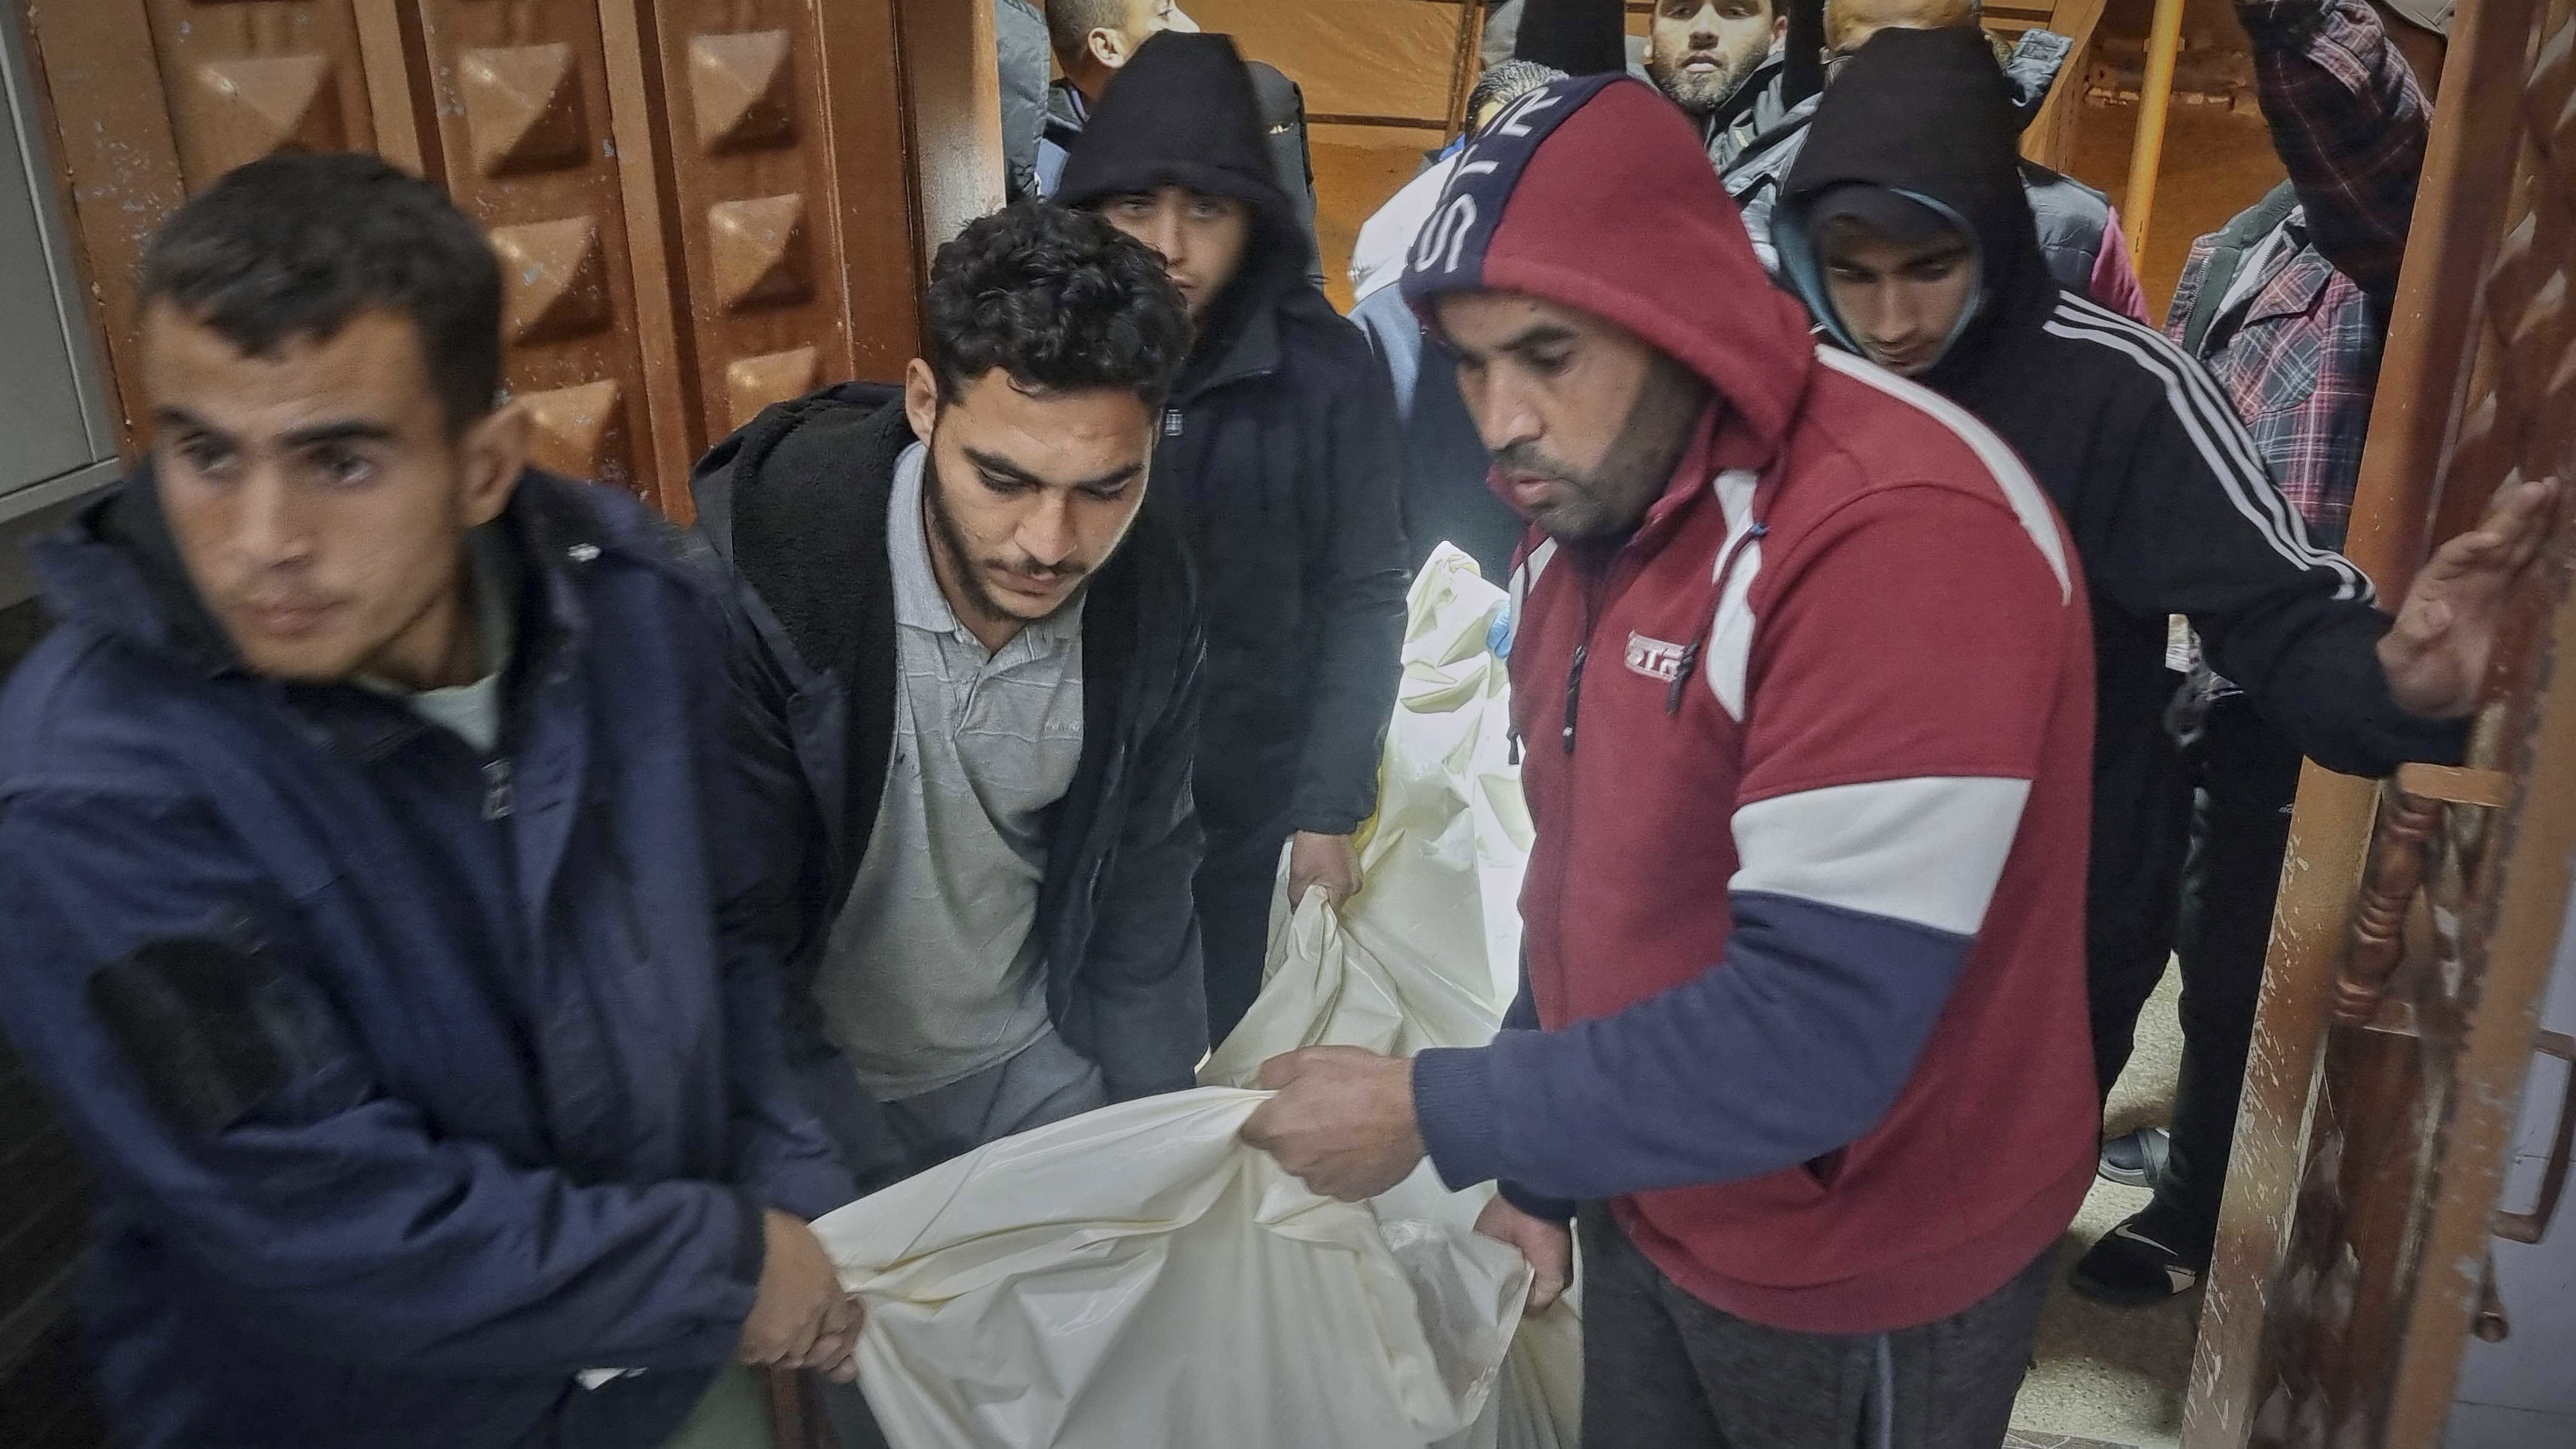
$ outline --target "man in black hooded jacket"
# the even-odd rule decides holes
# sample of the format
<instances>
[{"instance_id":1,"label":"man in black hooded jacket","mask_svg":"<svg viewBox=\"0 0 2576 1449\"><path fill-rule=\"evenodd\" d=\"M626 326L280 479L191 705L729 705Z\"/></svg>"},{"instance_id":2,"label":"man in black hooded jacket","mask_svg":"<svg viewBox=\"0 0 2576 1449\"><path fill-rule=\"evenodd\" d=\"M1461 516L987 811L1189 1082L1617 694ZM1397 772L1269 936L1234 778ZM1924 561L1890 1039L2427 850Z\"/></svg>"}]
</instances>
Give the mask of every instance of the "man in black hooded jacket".
<instances>
[{"instance_id":1,"label":"man in black hooded jacket","mask_svg":"<svg viewBox=\"0 0 2576 1449\"><path fill-rule=\"evenodd\" d=\"M1283 844L1291 841L1290 898L1320 884L1338 904L1359 885L1350 834L1374 811L1379 750L1398 684L1407 557L1400 515L1403 446L1389 383L1358 329L1337 314L1309 278L1310 249L1263 144L1253 83L1228 38L1168 31L1147 41L1109 89L1067 161L1058 201L1093 210L1162 253L1197 322L1197 340L1162 418L1150 507L1176 523L1199 565L1207 606L1207 691L1195 792L1208 846L1196 889L1207 960L1210 1038L1220 1040L1248 1008L1260 985L1271 894Z\"/></svg>"},{"instance_id":2,"label":"man in black hooded jacket","mask_svg":"<svg viewBox=\"0 0 2576 1449\"><path fill-rule=\"evenodd\" d=\"M1833 339L1964 407L2015 447L2066 520L2088 577L2097 653L2095 793L2087 936L2097 1074L2105 1094L2127 1061L2137 1014L2167 966L2190 799L2164 716L2182 679L2166 665L2170 615L2186 615L2216 666L2313 760L2345 773L2384 775L2404 761L2458 759L2505 593L2535 551L2553 490L2536 483L2505 493L2480 529L2450 541L2419 574L2395 622L2376 607L2369 582L2349 561L2315 546L2265 470L2227 400L2198 364L2160 334L2062 289L2047 273L2018 173L2015 115L1991 49L1974 30L1885 30L1860 47L1826 92L1772 222L1783 268ZM2170 1271L2193 1274L2187 1246ZM1976 667L1962 642L1962 676Z\"/></svg>"}]
</instances>

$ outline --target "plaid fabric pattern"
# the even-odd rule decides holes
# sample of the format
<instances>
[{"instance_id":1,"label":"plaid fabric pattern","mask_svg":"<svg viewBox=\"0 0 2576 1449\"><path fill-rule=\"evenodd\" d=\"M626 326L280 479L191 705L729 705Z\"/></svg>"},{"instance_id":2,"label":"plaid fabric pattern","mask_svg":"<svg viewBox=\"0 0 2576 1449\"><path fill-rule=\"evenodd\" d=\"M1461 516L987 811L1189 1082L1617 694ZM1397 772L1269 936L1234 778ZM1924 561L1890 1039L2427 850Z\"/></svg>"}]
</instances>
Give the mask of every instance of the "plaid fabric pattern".
<instances>
[{"instance_id":1,"label":"plaid fabric pattern","mask_svg":"<svg viewBox=\"0 0 2576 1449\"><path fill-rule=\"evenodd\" d=\"M2212 333L2219 345L2202 359L2237 409L2272 476L2305 521L2311 539L2322 548L2340 551L2350 513L2385 333L2384 316L2350 277L2335 269L2305 236L2296 213L2288 223L2298 244L2278 254L2234 330ZM2210 259L2212 237L2196 242L2169 316L2168 333L2176 337Z\"/></svg>"},{"instance_id":2,"label":"plaid fabric pattern","mask_svg":"<svg viewBox=\"0 0 2576 1449\"><path fill-rule=\"evenodd\" d=\"M2387 323L2425 151L2430 112L2420 85L2364 0L2238 0L2236 11L2252 41L2262 109L2302 205L2286 222L2293 244L2274 253L2241 320L2210 332L2202 358L2234 403L2281 488L2302 514L2316 543L2338 550L2345 535ZM2207 272L2216 237L2196 241L2169 311L2168 331L2178 337Z\"/></svg>"}]
</instances>

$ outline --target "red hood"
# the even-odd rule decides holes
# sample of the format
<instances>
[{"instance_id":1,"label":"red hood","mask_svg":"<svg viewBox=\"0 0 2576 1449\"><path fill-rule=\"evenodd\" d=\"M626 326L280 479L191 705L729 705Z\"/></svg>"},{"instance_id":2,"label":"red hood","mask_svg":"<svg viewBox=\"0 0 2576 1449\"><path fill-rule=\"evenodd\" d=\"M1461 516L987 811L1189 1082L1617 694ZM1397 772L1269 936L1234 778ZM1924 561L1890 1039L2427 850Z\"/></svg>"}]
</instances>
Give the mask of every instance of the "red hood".
<instances>
[{"instance_id":1,"label":"red hood","mask_svg":"<svg viewBox=\"0 0 2576 1449\"><path fill-rule=\"evenodd\" d=\"M1647 84L1625 77L1593 76L1554 82L1517 101L1467 148L1419 238L1402 283L1406 299L1428 323L1435 298L1453 290L1521 292L1602 316L1634 332L1704 377L1761 455L1742 464L1759 468L1777 450L1816 364L1806 313L1796 300L1776 288L1751 247L1737 207L1713 172L1701 141L1677 109Z\"/></svg>"}]
</instances>

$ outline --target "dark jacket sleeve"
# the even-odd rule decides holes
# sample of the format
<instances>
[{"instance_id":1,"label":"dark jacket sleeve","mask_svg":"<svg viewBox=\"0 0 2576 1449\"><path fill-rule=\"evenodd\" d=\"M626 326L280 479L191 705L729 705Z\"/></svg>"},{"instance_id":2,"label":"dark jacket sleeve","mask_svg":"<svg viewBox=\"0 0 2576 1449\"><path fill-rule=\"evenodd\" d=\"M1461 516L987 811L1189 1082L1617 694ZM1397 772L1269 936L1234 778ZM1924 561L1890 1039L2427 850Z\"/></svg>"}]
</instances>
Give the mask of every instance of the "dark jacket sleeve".
<instances>
[{"instance_id":1,"label":"dark jacket sleeve","mask_svg":"<svg viewBox=\"0 0 2576 1449\"><path fill-rule=\"evenodd\" d=\"M599 1367L688 1368L727 1362L752 1304L763 1254L759 1202L733 1185L696 1181L590 1184L514 1161L485 1143L445 1134L379 1081L312 972L317 961L282 890L263 877L204 808L109 783L46 790L10 801L0 828L0 1000L20 1050L108 1187L171 1255L280 1341L323 1360L470 1378L576 1372ZM263 992L270 1006L312 1026L274 1060L248 1110L215 1118L173 1112L171 1089L149 1078L177 1053L136 1053L108 1031L95 981L156 942L202 941L227 921L264 940L279 972ZM195 1061L242 1060L213 1045Z\"/></svg>"},{"instance_id":2,"label":"dark jacket sleeve","mask_svg":"<svg viewBox=\"0 0 2576 1449\"><path fill-rule=\"evenodd\" d=\"M2151 354L2172 375L2163 397L2125 438L2106 438L2104 468L2124 470L2127 480L2104 544L2086 553L2086 572L2094 585L2135 615L2187 615L2217 671L2246 691L2257 710L2307 756L2333 770L2376 778L2409 760L2455 761L2465 742L2464 726L2410 716L2394 702L2375 648L2393 621L2376 607L2369 582L2351 562L2310 542L2297 512L2274 484L2234 411L2200 365L2167 344Z\"/></svg>"},{"instance_id":3,"label":"dark jacket sleeve","mask_svg":"<svg viewBox=\"0 0 2576 1449\"><path fill-rule=\"evenodd\" d=\"M1523 1212L1547 1221L1563 1223L1575 1216L1576 1205L1572 1200L1553 1197L1533 1191L1516 1182L1504 1180L1497 1183L1499 1194ZM1518 992L1500 1023L1499 1032L1535 1032L1541 1029L1535 1001L1529 987L1526 963L1524 959Z\"/></svg>"},{"instance_id":4,"label":"dark jacket sleeve","mask_svg":"<svg viewBox=\"0 0 2576 1449\"><path fill-rule=\"evenodd\" d=\"M808 827L794 808L782 808L779 772L797 769L791 750L780 760L776 735L759 740L780 722L765 703L755 718L730 684L733 629L724 594L710 589L704 603L703 673L695 711L707 804L707 849L712 871L731 1101L730 1135L734 1179L766 1205L812 1220L854 1200L859 1193L821 1126L796 1092L784 1058L781 923L795 912L795 852L783 849L776 861L764 855L762 845L792 843Z\"/></svg>"},{"instance_id":5,"label":"dark jacket sleeve","mask_svg":"<svg viewBox=\"0 0 2576 1449\"><path fill-rule=\"evenodd\" d=\"M1386 371L1355 346L1327 416L1319 424L1325 431L1321 555L1308 559L1305 594L1322 635L1312 678L1312 705L1287 819L1294 830L1336 835L1350 833L1374 812L1381 748L1400 682L1408 557L1402 521L1404 450Z\"/></svg>"},{"instance_id":6,"label":"dark jacket sleeve","mask_svg":"<svg viewBox=\"0 0 2576 1449\"><path fill-rule=\"evenodd\" d=\"M772 964L728 985L728 1009L741 1011L747 1050L758 1051L759 1020L769 1021L767 1055L784 1059L779 1078L791 1086L802 1071L830 1072L838 1065L811 1000L814 967L828 927L831 861L822 811L797 750L792 645L747 578L729 565L708 535L723 535L730 492L730 463L701 475L696 485L701 523L681 553L719 601L725 639L720 734L727 758L720 765L731 785L735 868L728 872L720 929L743 958ZM899 1177L910 1156L871 1098L850 1090L833 1094L828 1131L833 1169L872 1187ZM818 1202L839 1186L800 1167L790 1188L800 1205ZM772 1140L781 1167L804 1160L801 1148Z\"/></svg>"},{"instance_id":7,"label":"dark jacket sleeve","mask_svg":"<svg viewBox=\"0 0 2576 1449\"><path fill-rule=\"evenodd\" d=\"M1127 804L1124 831L1106 868L1080 1007L1086 1017L1088 1044L1113 1102L1190 1088L1208 1047L1203 959L1192 885L1205 848L1191 790L1202 693L1204 638L1193 607L1185 612L1192 621L1172 662L1172 686L1163 712L1145 737L1131 768L1139 793Z\"/></svg>"}]
</instances>

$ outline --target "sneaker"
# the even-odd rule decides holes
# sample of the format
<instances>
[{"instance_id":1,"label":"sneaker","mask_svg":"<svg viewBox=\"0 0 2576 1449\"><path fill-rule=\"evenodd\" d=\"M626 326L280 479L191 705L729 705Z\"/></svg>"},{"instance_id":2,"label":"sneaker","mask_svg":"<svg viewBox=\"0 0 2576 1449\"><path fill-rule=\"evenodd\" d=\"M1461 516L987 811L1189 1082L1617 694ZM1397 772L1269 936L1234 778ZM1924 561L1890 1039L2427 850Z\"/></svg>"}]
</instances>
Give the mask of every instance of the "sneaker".
<instances>
[{"instance_id":1,"label":"sneaker","mask_svg":"<svg viewBox=\"0 0 2576 1449\"><path fill-rule=\"evenodd\" d=\"M2152 1189L2157 1187L2170 1157L2170 1135L2166 1129L2152 1126L2140 1128L2102 1142L2096 1173L2106 1181L2125 1186Z\"/></svg>"},{"instance_id":2,"label":"sneaker","mask_svg":"<svg viewBox=\"0 0 2576 1449\"><path fill-rule=\"evenodd\" d=\"M2141 1231L2143 1214L2124 1221L2098 1242L2080 1259L2071 1276L2071 1285L2084 1296L2113 1307L2142 1307L2164 1302L2199 1285L2206 1263L2194 1263L2172 1248Z\"/></svg>"}]
</instances>

